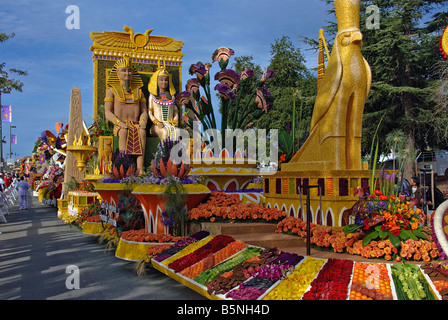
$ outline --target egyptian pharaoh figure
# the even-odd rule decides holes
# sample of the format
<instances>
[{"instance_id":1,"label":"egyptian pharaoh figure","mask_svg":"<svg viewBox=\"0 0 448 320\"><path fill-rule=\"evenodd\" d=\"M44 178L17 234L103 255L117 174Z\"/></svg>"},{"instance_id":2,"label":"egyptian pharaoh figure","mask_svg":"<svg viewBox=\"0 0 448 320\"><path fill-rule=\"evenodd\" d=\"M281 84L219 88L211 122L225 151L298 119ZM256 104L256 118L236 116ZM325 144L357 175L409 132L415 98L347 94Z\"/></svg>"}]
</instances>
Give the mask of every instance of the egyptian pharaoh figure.
<instances>
[{"instance_id":1,"label":"egyptian pharaoh figure","mask_svg":"<svg viewBox=\"0 0 448 320\"><path fill-rule=\"evenodd\" d=\"M116 62L107 80L107 84L108 88L106 92L105 103L105 117L114 124L113 132L119 139L119 150L126 154L137 155L137 169L141 172L143 172L144 159L146 142L146 128L148 116L147 112L146 101L141 89L143 83L137 71L128 57L126 56Z\"/></svg>"},{"instance_id":2,"label":"egyptian pharaoh figure","mask_svg":"<svg viewBox=\"0 0 448 320\"><path fill-rule=\"evenodd\" d=\"M324 76L318 90L313 112L309 138L291 161L289 170L293 170L293 166L297 167L298 162L308 169L315 170L323 169L332 170L362 170L361 155L361 143L362 121L364 105L370 89L371 81L371 73L369 65L361 54L362 36L359 27L360 0L335 0L334 4L336 12L338 30Z\"/></svg>"},{"instance_id":3,"label":"egyptian pharaoh figure","mask_svg":"<svg viewBox=\"0 0 448 320\"><path fill-rule=\"evenodd\" d=\"M163 141L167 139L176 140L176 130L178 126L178 110L174 100L175 89L172 83L171 76L165 68L159 68L152 76L149 83L148 88L150 95L148 109L149 117L153 124L150 129L151 136L157 136Z\"/></svg>"}]
</instances>

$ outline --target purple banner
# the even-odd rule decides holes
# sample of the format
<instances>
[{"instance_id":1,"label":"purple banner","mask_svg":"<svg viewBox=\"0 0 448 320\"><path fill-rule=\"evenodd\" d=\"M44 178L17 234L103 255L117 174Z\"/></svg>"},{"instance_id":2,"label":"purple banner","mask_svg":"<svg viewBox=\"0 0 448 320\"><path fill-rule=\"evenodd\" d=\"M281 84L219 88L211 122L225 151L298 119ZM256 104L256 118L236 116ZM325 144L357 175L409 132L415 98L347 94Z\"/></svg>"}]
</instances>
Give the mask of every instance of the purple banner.
<instances>
[{"instance_id":1,"label":"purple banner","mask_svg":"<svg viewBox=\"0 0 448 320\"><path fill-rule=\"evenodd\" d=\"M9 105L3 105L2 108L2 122L12 122L12 115L11 106Z\"/></svg>"}]
</instances>

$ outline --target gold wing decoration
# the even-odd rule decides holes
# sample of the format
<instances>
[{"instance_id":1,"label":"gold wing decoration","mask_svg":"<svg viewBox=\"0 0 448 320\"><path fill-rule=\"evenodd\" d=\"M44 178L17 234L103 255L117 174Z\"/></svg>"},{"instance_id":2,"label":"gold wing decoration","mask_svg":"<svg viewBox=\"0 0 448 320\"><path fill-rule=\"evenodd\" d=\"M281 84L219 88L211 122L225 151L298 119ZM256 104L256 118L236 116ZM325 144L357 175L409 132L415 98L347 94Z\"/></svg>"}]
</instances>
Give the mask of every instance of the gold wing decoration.
<instances>
[{"instance_id":1,"label":"gold wing decoration","mask_svg":"<svg viewBox=\"0 0 448 320\"><path fill-rule=\"evenodd\" d=\"M169 51L176 52L181 50L183 46L184 42L182 41L172 39L174 38L170 38L159 36L151 36L150 35L148 44L143 48L147 50L162 51Z\"/></svg>"},{"instance_id":2,"label":"gold wing decoration","mask_svg":"<svg viewBox=\"0 0 448 320\"><path fill-rule=\"evenodd\" d=\"M108 47L112 47L130 49L135 48L135 46L130 40L130 36L128 33L120 32L115 32L105 31L101 33L97 32L91 32L91 39L97 44L101 46Z\"/></svg>"},{"instance_id":3,"label":"gold wing decoration","mask_svg":"<svg viewBox=\"0 0 448 320\"><path fill-rule=\"evenodd\" d=\"M150 29L143 33L135 33L129 26L124 26L125 32L112 31L94 32L89 33L94 44L104 47L111 48L133 50L143 49L146 51L162 51L177 52L182 49L184 43L185 42L162 36L151 36L150 34L154 29Z\"/></svg>"}]
</instances>

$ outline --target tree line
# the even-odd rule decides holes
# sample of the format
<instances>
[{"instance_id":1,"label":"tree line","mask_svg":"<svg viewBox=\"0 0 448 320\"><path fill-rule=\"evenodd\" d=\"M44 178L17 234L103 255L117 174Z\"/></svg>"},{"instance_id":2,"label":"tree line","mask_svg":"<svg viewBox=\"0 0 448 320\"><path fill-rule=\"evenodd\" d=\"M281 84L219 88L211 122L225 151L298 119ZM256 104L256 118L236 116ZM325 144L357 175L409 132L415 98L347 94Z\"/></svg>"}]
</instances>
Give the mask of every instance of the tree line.
<instances>
[{"instance_id":1,"label":"tree line","mask_svg":"<svg viewBox=\"0 0 448 320\"><path fill-rule=\"evenodd\" d=\"M372 72L372 87L364 108L362 154L368 158L371 149L373 134L378 126L379 152L387 155L393 146L399 149L398 154L404 162L405 176L409 178L413 173L413 165L417 152L429 149L448 149L448 63L442 60L439 50L439 39L448 23L448 13L446 9L447 0L391 0L371 0L361 2L361 31L363 35L362 53L370 65ZM274 104L272 110L253 123L254 128L278 129L290 132L294 127L295 151L299 148L306 138L308 133L317 90L317 39L303 39L306 49L314 49L316 53L316 70L308 69L305 64L305 59L297 42L285 35L271 44L271 55L269 68L277 74L266 84L274 97ZM254 64L252 56L236 57L233 68L238 72L250 67L257 74L262 72L260 66ZM366 21L369 17L365 9L370 5L376 5L380 11L380 23L378 29L367 29ZM323 27L329 49L337 31L336 23L330 23ZM291 119L295 103L295 119ZM334 16L334 8L328 13ZM322 0L328 4L334 1Z\"/></svg>"}]
</instances>

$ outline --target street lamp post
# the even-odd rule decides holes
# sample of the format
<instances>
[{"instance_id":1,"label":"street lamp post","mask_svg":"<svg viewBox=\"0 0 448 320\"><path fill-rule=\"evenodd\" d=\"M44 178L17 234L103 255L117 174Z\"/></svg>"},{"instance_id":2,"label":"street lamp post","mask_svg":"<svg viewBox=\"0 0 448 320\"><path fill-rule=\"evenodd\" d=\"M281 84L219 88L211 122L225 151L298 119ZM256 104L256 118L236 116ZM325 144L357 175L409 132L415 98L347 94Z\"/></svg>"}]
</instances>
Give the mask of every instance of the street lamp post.
<instances>
[{"instance_id":1,"label":"street lamp post","mask_svg":"<svg viewBox=\"0 0 448 320\"><path fill-rule=\"evenodd\" d=\"M1 141L0 146L0 160L1 164L0 171L3 172L3 141ZM11 91L4 90L0 90L0 110L1 108L2 109L1 98L1 94L9 94L10 92ZM0 117L0 136L1 140L3 140L2 137L2 117ZM2 112L2 110L1 109L0 113Z\"/></svg>"},{"instance_id":2,"label":"street lamp post","mask_svg":"<svg viewBox=\"0 0 448 320\"><path fill-rule=\"evenodd\" d=\"M10 126L10 148L9 152L10 150L9 156L10 154L10 158L12 158L12 128L16 128L16 126Z\"/></svg>"}]
</instances>

